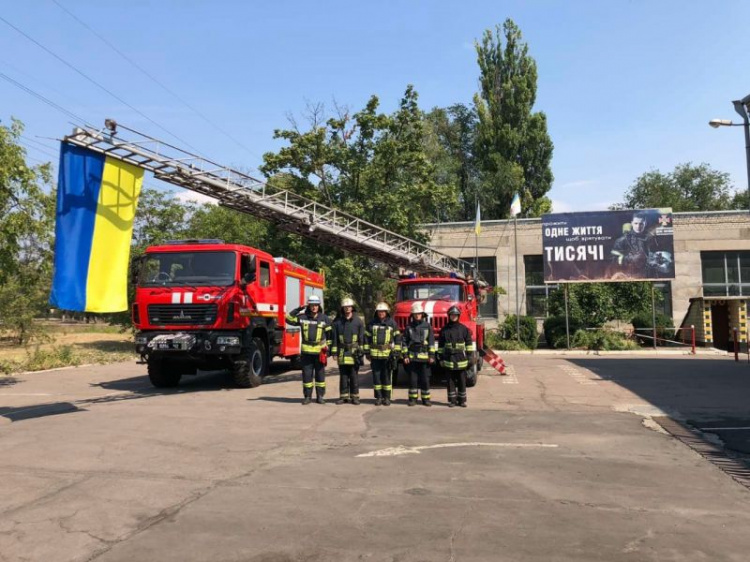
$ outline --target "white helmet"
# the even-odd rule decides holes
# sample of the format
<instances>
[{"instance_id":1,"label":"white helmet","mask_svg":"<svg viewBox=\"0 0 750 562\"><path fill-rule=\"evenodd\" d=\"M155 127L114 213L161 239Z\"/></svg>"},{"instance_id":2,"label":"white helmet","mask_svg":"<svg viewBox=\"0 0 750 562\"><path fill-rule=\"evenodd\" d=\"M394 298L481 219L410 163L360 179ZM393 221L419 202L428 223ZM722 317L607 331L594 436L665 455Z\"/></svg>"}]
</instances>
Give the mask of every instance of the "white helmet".
<instances>
[{"instance_id":1,"label":"white helmet","mask_svg":"<svg viewBox=\"0 0 750 562\"><path fill-rule=\"evenodd\" d=\"M382 311L387 312L390 310L388 304L384 302L381 302L376 305L375 311L376 309L376 312Z\"/></svg>"},{"instance_id":2,"label":"white helmet","mask_svg":"<svg viewBox=\"0 0 750 562\"><path fill-rule=\"evenodd\" d=\"M307 302L308 305L319 305L321 304L321 300L319 296L313 294L308 297Z\"/></svg>"},{"instance_id":3,"label":"white helmet","mask_svg":"<svg viewBox=\"0 0 750 562\"><path fill-rule=\"evenodd\" d=\"M341 307L354 307L355 305L354 300L348 297L342 300Z\"/></svg>"},{"instance_id":4,"label":"white helmet","mask_svg":"<svg viewBox=\"0 0 750 562\"><path fill-rule=\"evenodd\" d=\"M411 307L411 314L424 313L424 310L422 304L418 302L414 302Z\"/></svg>"}]
</instances>

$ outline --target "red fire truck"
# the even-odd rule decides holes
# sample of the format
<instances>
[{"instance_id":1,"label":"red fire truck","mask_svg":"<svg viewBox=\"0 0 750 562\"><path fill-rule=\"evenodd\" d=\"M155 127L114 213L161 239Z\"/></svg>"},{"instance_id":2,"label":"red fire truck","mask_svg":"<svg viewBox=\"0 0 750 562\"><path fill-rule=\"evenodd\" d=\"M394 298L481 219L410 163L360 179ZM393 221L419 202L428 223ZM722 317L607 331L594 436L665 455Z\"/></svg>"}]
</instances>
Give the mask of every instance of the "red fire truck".
<instances>
[{"instance_id":1,"label":"red fire truck","mask_svg":"<svg viewBox=\"0 0 750 562\"><path fill-rule=\"evenodd\" d=\"M160 388L177 386L183 375L195 374L197 370L229 370L236 385L244 388L259 386L263 375L267 374L270 361L274 356L295 358L300 354L300 327L286 326L285 313L305 303L308 295L315 294L323 300L324 275L251 247L225 243L220 240L184 240L147 248L144 255L134 260L132 276L136 291L131 318L138 331L135 336L136 350L148 367L148 375L153 385Z\"/></svg>"},{"instance_id":2,"label":"red fire truck","mask_svg":"<svg viewBox=\"0 0 750 562\"><path fill-rule=\"evenodd\" d=\"M468 327L479 351L483 349L485 327L478 316L478 308L487 288L485 283L467 278L460 274L452 274L448 276L427 276L421 277L412 273L401 277L398 282L396 299L395 320L401 332L405 329L409 321L411 307L414 302L420 302L432 326L436 342L440 332L447 322L447 310L454 305L461 309L460 321ZM467 386L474 386L477 381L477 376L482 367L483 359L479 353L475 353L467 378ZM443 377L442 370L437 366L432 367L433 376Z\"/></svg>"}]
</instances>

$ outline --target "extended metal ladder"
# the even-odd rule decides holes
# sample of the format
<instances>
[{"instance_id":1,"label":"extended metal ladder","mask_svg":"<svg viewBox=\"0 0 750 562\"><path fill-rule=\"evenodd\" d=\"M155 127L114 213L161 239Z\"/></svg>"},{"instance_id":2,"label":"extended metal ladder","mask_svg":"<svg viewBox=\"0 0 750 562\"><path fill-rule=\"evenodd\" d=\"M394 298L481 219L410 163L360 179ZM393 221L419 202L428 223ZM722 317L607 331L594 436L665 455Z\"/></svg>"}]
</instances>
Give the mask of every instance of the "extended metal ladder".
<instances>
[{"instance_id":1,"label":"extended metal ladder","mask_svg":"<svg viewBox=\"0 0 750 562\"><path fill-rule=\"evenodd\" d=\"M76 128L64 141L131 164L152 172L155 178L216 199L220 205L273 222L283 229L391 265L422 273L473 273L472 264L436 251L428 246L284 189L278 189L248 175L188 152L107 119L103 130ZM128 132L127 140L117 133L118 128Z\"/></svg>"}]
</instances>

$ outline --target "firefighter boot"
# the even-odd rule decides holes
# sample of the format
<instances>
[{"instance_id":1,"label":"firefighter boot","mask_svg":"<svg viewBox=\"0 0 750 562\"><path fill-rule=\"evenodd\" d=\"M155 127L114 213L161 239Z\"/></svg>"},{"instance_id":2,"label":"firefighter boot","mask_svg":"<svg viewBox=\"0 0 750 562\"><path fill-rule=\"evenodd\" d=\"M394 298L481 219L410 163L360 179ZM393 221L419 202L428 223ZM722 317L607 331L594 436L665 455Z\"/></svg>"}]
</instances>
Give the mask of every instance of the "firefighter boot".
<instances>
[{"instance_id":1,"label":"firefighter boot","mask_svg":"<svg viewBox=\"0 0 750 562\"><path fill-rule=\"evenodd\" d=\"M347 397L340 397L336 402L337 406L338 405L344 404L349 402L349 398Z\"/></svg>"},{"instance_id":2,"label":"firefighter boot","mask_svg":"<svg viewBox=\"0 0 750 562\"><path fill-rule=\"evenodd\" d=\"M319 404L324 404L326 403L324 397L322 396L317 396L316 401Z\"/></svg>"},{"instance_id":3,"label":"firefighter boot","mask_svg":"<svg viewBox=\"0 0 750 562\"><path fill-rule=\"evenodd\" d=\"M351 402L354 405L360 405L360 399L358 395L352 395Z\"/></svg>"},{"instance_id":4,"label":"firefighter boot","mask_svg":"<svg viewBox=\"0 0 750 562\"><path fill-rule=\"evenodd\" d=\"M302 405L306 405L310 404L312 400L310 396L305 396L302 401Z\"/></svg>"},{"instance_id":5,"label":"firefighter boot","mask_svg":"<svg viewBox=\"0 0 750 562\"><path fill-rule=\"evenodd\" d=\"M376 397L378 398L375 398L375 402L373 403L377 406L380 406L383 402L381 398L380 397Z\"/></svg>"}]
</instances>

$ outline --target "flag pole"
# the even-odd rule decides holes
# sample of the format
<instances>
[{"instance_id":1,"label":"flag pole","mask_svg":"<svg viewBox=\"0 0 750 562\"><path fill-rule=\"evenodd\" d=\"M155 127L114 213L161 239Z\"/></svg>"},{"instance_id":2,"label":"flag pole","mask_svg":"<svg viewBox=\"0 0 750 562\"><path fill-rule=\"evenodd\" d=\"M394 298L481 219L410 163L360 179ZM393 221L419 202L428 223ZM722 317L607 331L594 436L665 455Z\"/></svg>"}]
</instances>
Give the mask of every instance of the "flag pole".
<instances>
[{"instance_id":1,"label":"flag pole","mask_svg":"<svg viewBox=\"0 0 750 562\"><path fill-rule=\"evenodd\" d=\"M514 234L515 256L515 289L516 311L516 327L517 341L520 342L520 316L519 285L518 276L519 272L518 259L518 248L517 225L517 213L514 217Z\"/></svg>"}]
</instances>

